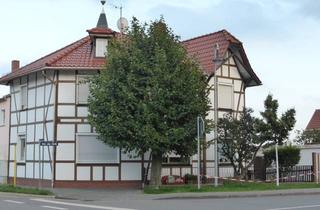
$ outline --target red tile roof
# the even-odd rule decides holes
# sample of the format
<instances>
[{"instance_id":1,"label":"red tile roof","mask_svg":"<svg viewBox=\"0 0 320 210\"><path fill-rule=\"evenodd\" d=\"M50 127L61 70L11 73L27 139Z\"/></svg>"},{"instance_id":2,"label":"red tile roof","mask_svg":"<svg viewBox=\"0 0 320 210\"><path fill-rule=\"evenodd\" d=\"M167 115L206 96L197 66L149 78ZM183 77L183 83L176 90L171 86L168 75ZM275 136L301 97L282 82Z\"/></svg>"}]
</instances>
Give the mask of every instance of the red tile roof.
<instances>
[{"instance_id":1,"label":"red tile roof","mask_svg":"<svg viewBox=\"0 0 320 210\"><path fill-rule=\"evenodd\" d=\"M182 43L183 45L186 49L189 55L195 57L200 64L204 72L209 75L213 73L214 68L213 55L214 44L219 43L220 50L219 53L219 57L224 57L229 47L230 43L230 42L241 43L240 41L231 36L227 31L223 30L217 32L197 37L187 40L183 41Z\"/></svg>"},{"instance_id":2,"label":"red tile roof","mask_svg":"<svg viewBox=\"0 0 320 210\"><path fill-rule=\"evenodd\" d=\"M248 86L252 86L261 85L261 81L254 72L250 64L245 52L241 41L236 38L226 30L222 30L216 32L197 37L184 41L182 43L186 49L189 54L190 55L196 58L200 65L202 69L207 75L212 76L214 72L215 66L213 59L214 44L218 43L220 48L219 57L224 58L227 51L232 47L236 47L240 53L241 59L240 59L245 67L247 72L250 76L250 80L253 80L254 82L250 84L245 84Z\"/></svg>"},{"instance_id":3,"label":"red tile roof","mask_svg":"<svg viewBox=\"0 0 320 210\"><path fill-rule=\"evenodd\" d=\"M105 58L98 58L94 57L90 36L103 34L108 36L112 35L117 37L118 33L110 29L100 28L95 28L88 30L89 36L83 38L65 47L39 59L25 66L14 72L8 74L0 78L0 84L5 84L15 78L44 69L52 68L53 69L75 69L79 68L86 69L100 69L105 63ZM182 44L190 55L195 57L199 62L204 72L209 75L213 74L214 65L212 60L213 56L213 46L215 43L219 43L220 49L220 56L223 58L231 44L236 44L242 47L242 43L228 32L225 30L193 38L182 42ZM243 50L244 57L251 69L251 67ZM253 77L256 77L257 81L261 83L254 73L252 69Z\"/></svg>"},{"instance_id":4,"label":"red tile roof","mask_svg":"<svg viewBox=\"0 0 320 210\"><path fill-rule=\"evenodd\" d=\"M0 83L5 83L15 78L34 72L41 70L44 68L59 68L57 67L66 68L73 68L71 67L80 68L94 68L98 69L105 64L105 58L100 58L94 57L94 53L92 51L91 40L89 36L87 36L65 47L58 50L35 61L27 65L22 67L18 70L10 73L0 78Z\"/></svg>"},{"instance_id":5,"label":"red tile roof","mask_svg":"<svg viewBox=\"0 0 320 210\"><path fill-rule=\"evenodd\" d=\"M316 109L314 113L306 128L306 130L315 129L320 129L320 109Z\"/></svg>"}]
</instances>

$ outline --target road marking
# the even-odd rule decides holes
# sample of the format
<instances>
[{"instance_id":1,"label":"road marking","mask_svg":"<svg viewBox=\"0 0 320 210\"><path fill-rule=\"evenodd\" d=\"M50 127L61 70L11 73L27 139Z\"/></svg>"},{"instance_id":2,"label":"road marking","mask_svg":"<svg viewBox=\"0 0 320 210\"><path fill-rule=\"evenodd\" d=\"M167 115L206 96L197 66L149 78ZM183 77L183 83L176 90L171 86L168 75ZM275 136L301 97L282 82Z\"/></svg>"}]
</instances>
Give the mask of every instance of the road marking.
<instances>
[{"instance_id":1,"label":"road marking","mask_svg":"<svg viewBox=\"0 0 320 210\"><path fill-rule=\"evenodd\" d=\"M88 208L98 209L111 210L137 210L135 209L124 208L112 207L104 206L90 205L74 203L70 203L57 201L42 199L31 199L29 200L40 202L56 204L64 205L68 206L72 206Z\"/></svg>"},{"instance_id":2,"label":"road marking","mask_svg":"<svg viewBox=\"0 0 320 210\"><path fill-rule=\"evenodd\" d=\"M18 204L23 204L24 202L17 201L11 200L3 200L6 202Z\"/></svg>"},{"instance_id":3,"label":"road marking","mask_svg":"<svg viewBox=\"0 0 320 210\"><path fill-rule=\"evenodd\" d=\"M53 206L42 206L40 207L52 209L63 210L68 210L66 208L62 208Z\"/></svg>"},{"instance_id":4,"label":"road marking","mask_svg":"<svg viewBox=\"0 0 320 210\"><path fill-rule=\"evenodd\" d=\"M298 209L313 208L320 207L320 205L305 205L307 206L302 206L288 207L279 208L269 209L265 209L268 210L285 210Z\"/></svg>"}]
</instances>

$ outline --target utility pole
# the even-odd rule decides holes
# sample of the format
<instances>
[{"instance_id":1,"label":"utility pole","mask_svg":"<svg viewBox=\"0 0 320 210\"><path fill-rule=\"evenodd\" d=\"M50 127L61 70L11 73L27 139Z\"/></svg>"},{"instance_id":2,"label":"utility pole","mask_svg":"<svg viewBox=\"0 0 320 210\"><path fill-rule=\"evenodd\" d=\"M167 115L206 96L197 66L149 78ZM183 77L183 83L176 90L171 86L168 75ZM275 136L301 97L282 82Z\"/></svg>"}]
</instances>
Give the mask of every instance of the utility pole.
<instances>
[{"instance_id":1,"label":"utility pole","mask_svg":"<svg viewBox=\"0 0 320 210\"><path fill-rule=\"evenodd\" d=\"M214 173L214 186L217 187L218 187L218 182L219 171L218 167L219 167L218 161L219 163L218 146L218 80L217 76L218 66L222 60L221 59L219 56L219 52L220 48L218 43L217 42L214 46L213 52L214 74L214 121L215 125L214 132L214 154L215 160L214 164L215 168Z\"/></svg>"}]
</instances>

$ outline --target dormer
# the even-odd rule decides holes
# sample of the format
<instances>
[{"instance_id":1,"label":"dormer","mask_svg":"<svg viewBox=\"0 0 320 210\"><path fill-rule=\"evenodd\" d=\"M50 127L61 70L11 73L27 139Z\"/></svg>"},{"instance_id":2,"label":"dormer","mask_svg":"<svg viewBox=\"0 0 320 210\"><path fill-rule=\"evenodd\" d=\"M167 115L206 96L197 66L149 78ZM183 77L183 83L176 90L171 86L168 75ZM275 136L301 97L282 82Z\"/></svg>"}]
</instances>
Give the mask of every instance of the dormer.
<instances>
[{"instance_id":1,"label":"dormer","mask_svg":"<svg viewBox=\"0 0 320 210\"><path fill-rule=\"evenodd\" d=\"M102 58L106 56L107 54L107 49L108 41L110 41L115 36L117 32L114 31L108 27L108 25L107 18L103 7L96 26L97 27L87 30L91 39L92 45L92 52L94 53L94 57L98 58ZM103 6L104 5L104 1L101 1Z\"/></svg>"}]
</instances>

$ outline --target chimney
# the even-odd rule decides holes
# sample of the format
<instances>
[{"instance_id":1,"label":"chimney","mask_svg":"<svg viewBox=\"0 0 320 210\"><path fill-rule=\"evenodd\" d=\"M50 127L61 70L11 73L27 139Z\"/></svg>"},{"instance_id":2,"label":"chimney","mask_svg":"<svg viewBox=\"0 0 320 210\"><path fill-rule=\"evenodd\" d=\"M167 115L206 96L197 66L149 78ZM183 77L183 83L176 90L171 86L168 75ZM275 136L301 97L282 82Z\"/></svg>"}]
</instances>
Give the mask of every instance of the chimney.
<instances>
[{"instance_id":1,"label":"chimney","mask_svg":"<svg viewBox=\"0 0 320 210\"><path fill-rule=\"evenodd\" d=\"M11 67L12 72L13 72L17 71L20 67L20 61L18 60L12 60Z\"/></svg>"}]
</instances>

